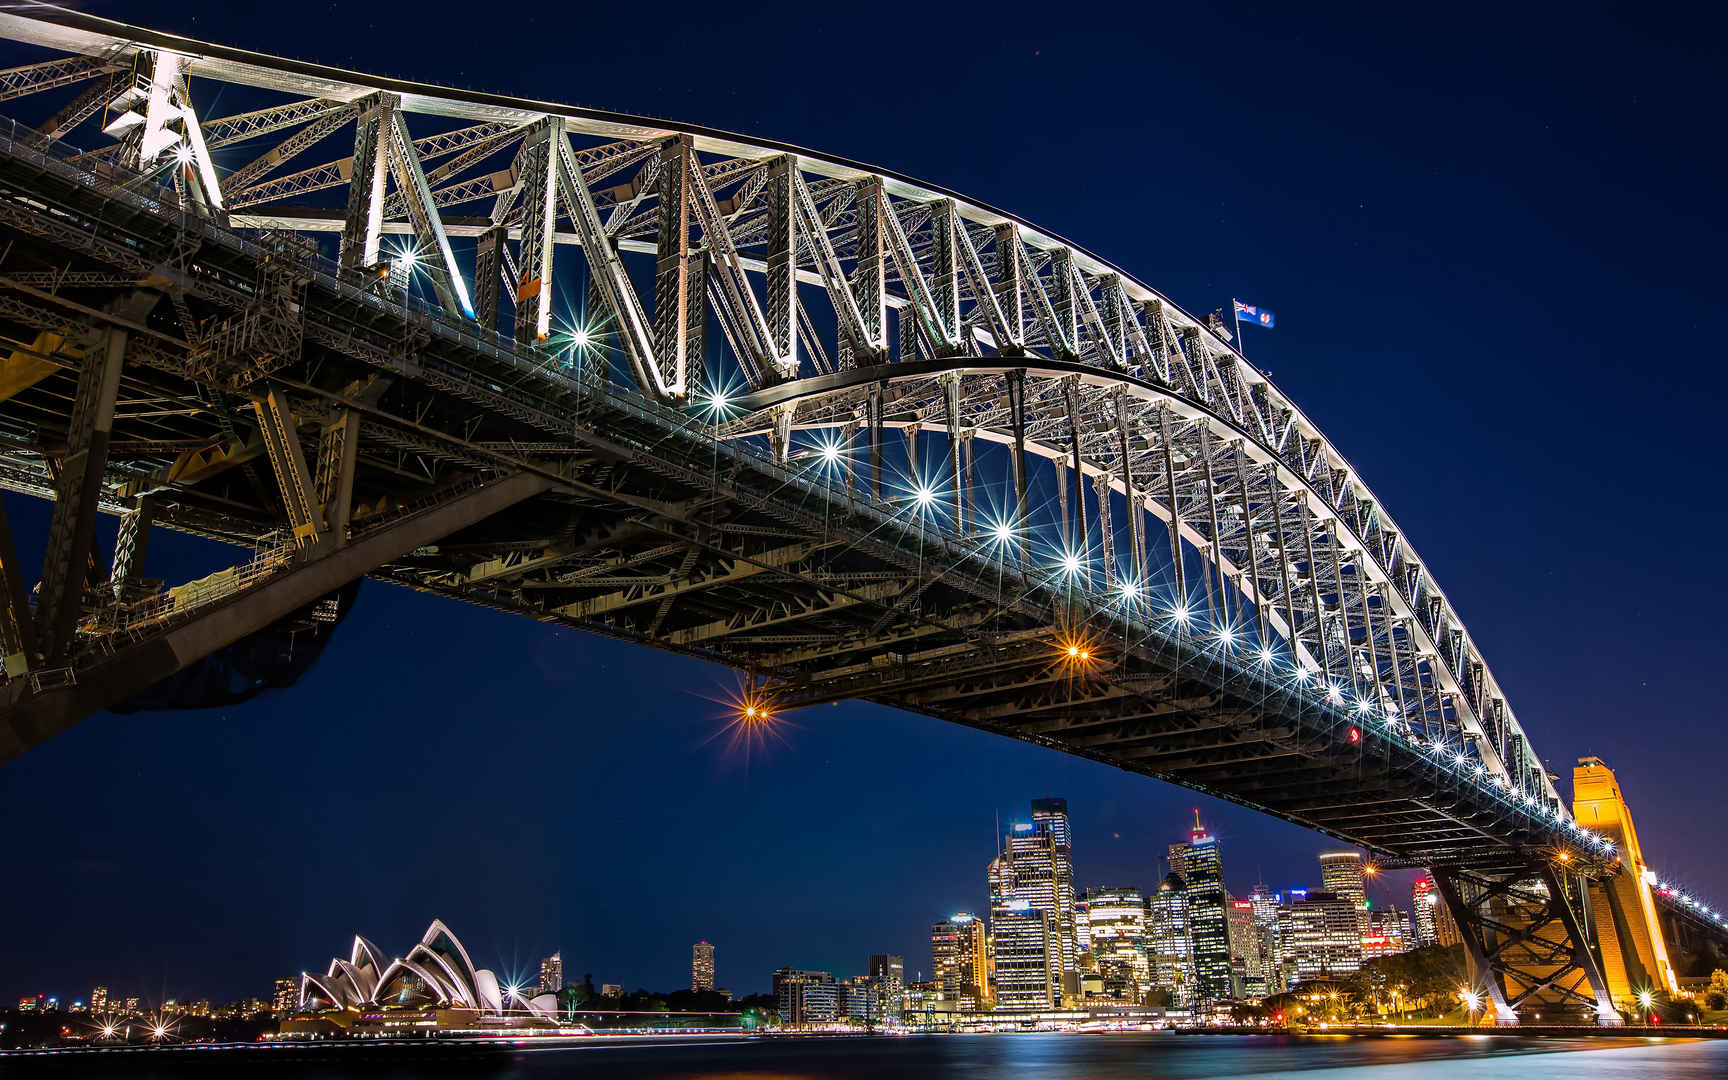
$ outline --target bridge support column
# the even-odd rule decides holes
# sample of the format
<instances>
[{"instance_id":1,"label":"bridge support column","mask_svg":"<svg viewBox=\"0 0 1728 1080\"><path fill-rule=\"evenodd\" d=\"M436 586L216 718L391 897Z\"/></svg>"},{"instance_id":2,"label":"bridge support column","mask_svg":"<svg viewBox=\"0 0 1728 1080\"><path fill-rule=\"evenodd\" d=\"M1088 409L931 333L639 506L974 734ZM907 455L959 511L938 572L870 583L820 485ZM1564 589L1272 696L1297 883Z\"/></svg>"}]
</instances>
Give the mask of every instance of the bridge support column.
<instances>
[{"instance_id":1,"label":"bridge support column","mask_svg":"<svg viewBox=\"0 0 1728 1080\"><path fill-rule=\"evenodd\" d=\"M1579 906L1589 885L1580 875L1561 873L1550 864L1532 864L1514 871L1485 873L1435 868L1431 876L1458 927L1469 963L1471 988L1485 995L1499 1025L1513 1025L1542 1013L1544 1019L1587 1016L1604 1026L1621 1024Z\"/></svg>"},{"instance_id":2,"label":"bridge support column","mask_svg":"<svg viewBox=\"0 0 1728 1080\"><path fill-rule=\"evenodd\" d=\"M1595 931L1602 944L1602 961L1615 1001L1629 1001L1645 990L1674 994L1679 989L1651 889L1654 877L1645 863L1632 818L1613 771L1599 757L1580 758L1574 772L1574 815L1581 824L1612 839L1621 853L1626 870L1614 878L1593 884L1591 897Z\"/></svg>"}]
</instances>

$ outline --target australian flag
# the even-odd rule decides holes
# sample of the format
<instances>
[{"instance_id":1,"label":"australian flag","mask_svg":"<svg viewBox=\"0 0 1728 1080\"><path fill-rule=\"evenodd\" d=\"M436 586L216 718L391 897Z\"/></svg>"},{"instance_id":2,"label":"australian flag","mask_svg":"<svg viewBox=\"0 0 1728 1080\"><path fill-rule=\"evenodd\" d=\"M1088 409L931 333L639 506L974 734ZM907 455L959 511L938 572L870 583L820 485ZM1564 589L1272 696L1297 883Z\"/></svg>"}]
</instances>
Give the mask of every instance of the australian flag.
<instances>
[{"instance_id":1,"label":"australian flag","mask_svg":"<svg viewBox=\"0 0 1728 1080\"><path fill-rule=\"evenodd\" d=\"M1233 300L1234 309L1237 319L1241 323L1249 323L1269 329L1275 327L1275 317L1273 312L1253 305L1245 304L1238 300Z\"/></svg>"}]
</instances>

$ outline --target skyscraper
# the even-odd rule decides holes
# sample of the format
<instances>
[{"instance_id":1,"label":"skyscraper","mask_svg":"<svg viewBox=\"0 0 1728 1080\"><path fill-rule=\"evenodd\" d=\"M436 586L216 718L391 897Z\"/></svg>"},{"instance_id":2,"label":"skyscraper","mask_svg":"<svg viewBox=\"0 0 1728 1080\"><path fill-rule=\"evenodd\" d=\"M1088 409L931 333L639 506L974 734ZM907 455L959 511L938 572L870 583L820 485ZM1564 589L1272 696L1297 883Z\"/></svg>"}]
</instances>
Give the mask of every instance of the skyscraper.
<instances>
[{"instance_id":1,"label":"skyscraper","mask_svg":"<svg viewBox=\"0 0 1728 1080\"><path fill-rule=\"evenodd\" d=\"M1319 857L1323 890L1332 893L1353 904L1357 913L1358 933L1365 938L1369 930L1369 921L1365 887L1364 863L1360 853L1352 851L1322 853Z\"/></svg>"},{"instance_id":2,"label":"skyscraper","mask_svg":"<svg viewBox=\"0 0 1728 1080\"><path fill-rule=\"evenodd\" d=\"M1056 797L1034 799L1031 804L1033 825L1050 833L1054 848L1052 874L1054 893L1052 915L1061 951L1061 970L1065 973L1073 973L1079 948L1074 907L1076 899L1073 865L1072 836L1066 799Z\"/></svg>"},{"instance_id":3,"label":"skyscraper","mask_svg":"<svg viewBox=\"0 0 1728 1080\"><path fill-rule=\"evenodd\" d=\"M1118 973L1133 985L1135 1000L1152 986L1152 972L1147 919L1147 903L1139 889L1130 887L1100 888L1088 890L1084 903L1089 915L1091 951L1102 975Z\"/></svg>"},{"instance_id":4,"label":"skyscraper","mask_svg":"<svg viewBox=\"0 0 1728 1080\"><path fill-rule=\"evenodd\" d=\"M1186 887L1183 877L1171 872L1149 900L1150 928L1150 960L1154 986L1169 990L1176 1004L1187 1004L1191 999L1191 970L1192 964L1188 929Z\"/></svg>"},{"instance_id":5,"label":"skyscraper","mask_svg":"<svg viewBox=\"0 0 1728 1080\"><path fill-rule=\"evenodd\" d=\"M106 1011L108 1007L108 988L104 986L97 986L92 991L90 998L90 1010L94 1013L100 1013ZM297 990L298 980L289 980ZM278 992L282 981L278 980Z\"/></svg>"},{"instance_id":6,"label":"skyscraper","mask_svg":"<svg viewBox=\"0 0 1728 1080\"><path fill-rule=\"evenodd\" d=\"M561 952L555 952L541 961L540 970L539 991L543 993L547 992L556 993L563 989L564 982L563 977Z\"/></svg>"},{"instance_id":7,"label":"skyscraper","mask_svg":"<svg viewBox=\"0 0 1728 1080\"><path fill-rule=\"evenodd\" d=\"M989 865L990 931L995 948L995 992L998 1008L1049 1008L1062 1003L1065 975L1071 972L1076 952L1071 853L1065 800L1041 799L1034 802L1035 821L1012 824L1000 853ZM1047 985L1041 1005L1032 1003L1040 997L1036 986Z\"/></svg>"},{"instance_id":8,"label":"skyscraper","mask_svg":"<svg viewBox=\"0 0 1728 1080\"><path fill-rule=\"evenodd\" d=\"M958 1011L974 1012L987 1005L991 992L989 973L989 936L982 920L968 912L960 912L931 927L933 981L945 1000L956 1001Z\"/></svg>"},{"instance_id":9,"label":"skyscraper","mask_svg":"<svg viewBox=\"0 0 1728 1080\"><path fill-rule=\"evenodd\" d=\"M1188 844L1183 845L1180 857L1185 873L1188 929L1191 945L1194 997L1196 1001L1223 999L1231 995L1227 906L1228 897L1222 877L1220 849L1217 840L1200 824L1198 811Z\"/></svg>"},{"instance_id":10,"label":"skyscraper","mask_svg":"<svg viewBox=\"0 0 1728 1080\"><path fill-rule=\"evenodd\" d=\"M300 1003L300 980L295 978L282 978L274 980L272 1011L279 1018L284 1018L298 1010ZM106 988L98 988L92 995L92 1011L101 1011L106 1006L107 996ZM101 995L103 1004L99 1006L95 1003L97 994Z\"/></svg>"},{"instance_id":11,"label":"skyscraper","mask_svg":"<svg viewBox=\"0 0 1728 1080\"><path fill-rule=\"evenodd\" d=\"M697 991L712 991L715 987L715 967L714 946L702 939L692 947L692 964L691 989Z\"/></svg>"}]
</instances>

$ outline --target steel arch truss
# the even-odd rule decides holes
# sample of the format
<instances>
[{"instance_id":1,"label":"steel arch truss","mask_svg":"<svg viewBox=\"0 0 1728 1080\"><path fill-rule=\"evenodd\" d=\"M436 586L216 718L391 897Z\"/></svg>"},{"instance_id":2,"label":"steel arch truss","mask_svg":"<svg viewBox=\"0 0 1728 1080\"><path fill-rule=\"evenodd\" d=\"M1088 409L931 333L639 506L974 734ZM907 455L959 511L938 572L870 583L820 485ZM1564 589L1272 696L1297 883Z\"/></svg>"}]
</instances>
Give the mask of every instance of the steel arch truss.
<instances>
[{"instance_id":1,"label":"steel arch truss","mask_svg":"<svg viewBox=\"0 0 1728 1080\"><path fill-rule=\"evenodd\" d=\"M1409 864L1500 873L1582 840L1469 633L1396 523L1322 432L1221 334L1122 270L999 209L847 160L701 128L358 75L190 41L57 8L0 11L0 34L57 54L0 74L0 100L35 129L6 129L0 225L23 243L0 260L0 312L14 346L0 388L0 484L61 501L38 611L13 571L1 630L10 670L40 692L96 654L162 629L125 604L153 602L140 545L153 521L274 552L271 574L391 552L358 572L487 606L706 657L751 671L789 704L867 697L1167 777L1325 829ZM398 552L377 531L410 506L455 506L504 477L532 477L493 521ZM125 555L106 576L91 567L90 517L99 511L127 514ZM1093 640L1113 662L1083 677L1050 662L1053 641ZM211 82L251 108L210 118Z\"/></svg>"},{"instance_id":2,"label":"steel arch truss","mask_svg":"<svg viewBox=\"0 0 1728 1080\"><path fill-rule=\"evenodd\" d=\"M1623 1023L1602 971L1599 944L1590 937L1589 882L1585 876L1558 871L1550 861L1495 875L1436 869L1433 879L1459 928L1469 961L1474 985L1487 993L1498 1024L1512 1024L1542 1009L1575 1017L1581 1014L1604 1026Z\"/></svg>"}]
</instances>

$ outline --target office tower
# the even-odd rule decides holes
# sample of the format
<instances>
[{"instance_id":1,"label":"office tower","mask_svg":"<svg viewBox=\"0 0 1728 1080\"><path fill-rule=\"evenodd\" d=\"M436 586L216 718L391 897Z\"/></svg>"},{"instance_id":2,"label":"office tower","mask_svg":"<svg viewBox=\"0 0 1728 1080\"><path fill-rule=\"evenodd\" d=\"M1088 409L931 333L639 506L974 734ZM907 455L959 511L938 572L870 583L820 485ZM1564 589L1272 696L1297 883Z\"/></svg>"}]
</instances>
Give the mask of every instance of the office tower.
<instances>
[{"instance_id":1,"label":"office tower","mask_svg":"<svg viewBox=\"0 0 1728 1080\"><path fill-rule=\"evenodd\" d=\"M1322 889L1353 903L1358 913L1358 932L1365 937L1369 931L1368 908L1365 887L1366 880L1363 859L1360 853L1352 851L1323 853L1319 856L1322 880Z\"/></svg>"},{"instance_id":2,"label":"office tower","mask_svg":"<svg viewBox=\"0 0 1728 1080\"><path fill-rule=\"evenodd\" d=\"M541 961L539 987L541 993L556 993L564 988L561 952L555 952ZM712 971L710 966L710 976Z\"/></svg>"},{"instance_id":3,"label":"office tower","mask_svg":"<svg viewBox=\"0 0 1728 1080\"><path fill-rule=\"evenodd\" d=\"M1047 797L1033 800L1031 804L1033 826L1048 832L1053 842L1054 852L1052 877L1054 886L1053 906L1050 910L1060 944L1062 972L1073 972L1079 948L1074 909L1076 894L1074 883L1072 836L1066 799Z\"/></svg>"},{"instance_id":4,"label":"office tower","mask_svg":"<svg viewBox=\"0 0 1728 1080\"><path fill-rule=\"evenodd\" d=\"M1139 889L1130 887L1101 887L1088 890L1085 901L1089 914L1092 954L1101 974L1110 975L1112 967L1132 983L1136 999L1153 986L1147 915L1147 902Z\"/></svg>"},{"instance_id":5,"label":"office tower","mask_svg":"<svg viewBox=\"0 0 1728 1080\"><path fill-rule=\"evenodd\" d=\"M1092 946L1090 932L1090 913L1088 901L1083 896L1075 901L1074 909L1076 946L1077 954L1089 952Z\"/></svg>"},{"instance_id":6,"label":"office tower","mask_svg":"<svg viewBox=\"0 0 1728 1080\"><path fill-rule=\"evenodd\" d=\"M1323 890L1334 894L1353 903L1359 910L1366 907L1364 864L1361 853L1354 851L1322 853L1319 857Z\"/></svg>"},{"instance_id":7,"label":"office tower","mask_svg":"<svg viewBox=\"0 0 1728 1080\"><path fill-rule=\"evenodd\" d=\"M826 971L810 971L787 968L777 969L773 976L773 989L782 1022L793 1026L832 1021L839 1016L840 988L832 974Z\"/></svg>"},{"instance_id":8,"label":"office tower","mask_svg":"<svg viewBox=\"0 0 1728 1080\"><path fill-rule=\"evenodd\" d=\"M1006 907L993 911L991 925L995 964L993 988L997 1010L1044 1010L1059 1006L1061 996L1058 945L1047 913L1026 906L1025 902L1010 900Z\"/></svg>"},{"instance_id":9,"label":"office tower","mask_svg":"<svg viewBox=\"0 0 1728 1080\"><path fill-rule=\"evenodd\" d=\"M1174 872L1167 876L1148 902L1150 918L1149 935L1150 961L1153 985L1171 991L1175 1004L1187 1004L1191 999L1191 957L1187 910L1186 886L1182 877Z\"/></svg>"},{"instance_id":10,"label":"office tower","mask_svg":"<svg viewBox=\"0 0 1728 1080\"><path fill-rule=\"evenodd\" d=\"M1194 1001L1223 999L1230 995L1229 946L1226 908L1227 896L1222 877L1219 843L1200 823L1198 813L1188 843L1183 846L1180 858L1184 871Z\"/></svg>"},{"instance_id":11,"label":"office tower","mask_svg":"<svg viewBox=\"0 0 1728 1080\"><path fill-rule=\"evenodd\" d=\"M300 980L295 978L280 978L273 981L272 1011L279 1017L285 1017L297 1011L300 1005Z\"/></svg>"},{"instance_id":12,"label":"office tower","mask_svg":"<svg viewBox=\"0 0 1728 1080\"><path fill-rule=\"evenodd\" d=\"M1269 974L1266 951L1266 935L1264 929L1256 924L1254 905L1251 900L1230 899L1227 913L1228 932L1231 958L1241 961L1242 986L1233 988L1235 997L1262 997L1268 993Z\"/></svg>"},{"instance_id":13,"label":"office tower","mask_svg":"<svg viewBox=\"0 0 1728 1080\"><path fill-rule=\"evenodd\" d=\"M140 998L135 996L129 996L124 999L124 1011L129 1014L134 1014L138 1013L140 1006Z\"/></svg>"},{"instance_id":14,"label":"office tower","mask_svg":"<svg viewBox=\"0 0 1728 1080\"><path fill-rule=\"evenodd\" d=\"M1360 911L1352 900L1324 891L1313 891L1294 900L1279 912L1285 962L1293 968L1296 981L1339 978L1360 969L1362 955L1362 936L1357 927Z\"/></svg>"},{"instance_id":15,"label":"office tower","mask_svg":"<svg viewBox=\"0 0 1728 1080\"><path fill-rule=\"evenodd\" d=\"M1012 899L1025 901L1030 908L1044 913L1051 922L1059 973L1073 970L1075 946L1072 869L1070 848L1063 838L1068 834L1066 813L1048 805L1063 803L1058 799L1040 799L1034 805L1045 807L1036 821L1013 824L1004 840L1001 858L1012 868Z\"/></svg>"},{"instance_id":16,"label":"office tower","mask_svg":"<svg viewBox=\"0 0 1728 1080\"><path fill-rule=\"evenodd\" d=\"M871 954L869 958L869 974L878 989L881 1012L885 1018L898 1018L903 1006L905 981L903 957L891 954Z\"/></svg>"},{"instance_id":17,"label":"office tower","mask_svg":"<svg viewBox=\"0 0 1728 1080\"><path fill-rule=\"evenodd\" d=\"M106 1011L108 1007L108 988L104 986L97 986L92 991L90 998L90 1010L94 1013L100 1013Z\"/></svg>"},{"instance_id":18,"label":"office tower","mask_svg":"<svg viewBox=\"0 0 1728 1080\"><path fill-rule=\"evenodd\" d=\"M715 987L715 948L703 939L692 946L692 964L691 989L697 991L712 991Z\"/></svg>"},{"instance_id":19,"label":"office tower","mask_svg":"<svg viewBox=\"0 0 1728 1080\"><path fill-rule=\"evenodd\" d=\"M1037 822L1012 824L1000 855L989 864L990 930L995 956L995 994L998 1008L1048 1008L1061 1004L1064 983L1062 926L1066 925L1071 936L1073 924L1072 876L1056 841L1067 833L1066 811L1054 805L1062 800L1039 800L1042 817ZM1041 983L1047 986L1042 1005L1032 1004L1040 998L1037 988ZM1058 899L1066 888L1070 897L1064 907Z\"/></svg>"}]
</instances>

